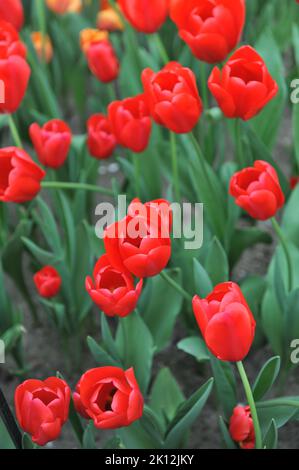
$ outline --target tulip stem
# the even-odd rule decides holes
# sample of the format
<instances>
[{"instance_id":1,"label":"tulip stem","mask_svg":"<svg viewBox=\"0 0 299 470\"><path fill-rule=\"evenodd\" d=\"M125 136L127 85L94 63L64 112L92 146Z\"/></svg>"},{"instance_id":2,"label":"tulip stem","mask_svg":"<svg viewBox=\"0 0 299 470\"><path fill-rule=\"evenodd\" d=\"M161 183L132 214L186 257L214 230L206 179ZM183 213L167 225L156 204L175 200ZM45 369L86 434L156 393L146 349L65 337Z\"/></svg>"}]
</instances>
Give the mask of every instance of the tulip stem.
<instances>
[{"instance_id":1,"label":"tulip stem","mask_svg":"<svg viewBox=\"0 0 299 470\"><path fill-rule=\"evenodd\" d=\"M208 100L207 83L206 70L206 65L204 62L200 61L199 66L200 64L200 71L201 89L202 97L205 110L207 109L209 105Z\"/></svg>"},{"instance_id":2,"label":"tulip stem","mask_svg":"<svg viewBox=\"0 0 299 470\"><path fill-rule=\"evenodd\" d=\"M255 449L262 449L262 438L260 426L255 403L250 384L247 377L242 361L238 361L236 364L241 378L247 399L250 409L254 427L255 435Z\"/></svg>"},{"instance_id":3,"label":"tulip stem","mask_svg":"<svg viewBox=\"0 0 299 470\"><path fill-rule=\"evenodd\" d=\"M18 449L22 449L22 435L17 425L14 417L12 413L4 395L0 387L0 415L7 430L17 450Z\"/></svg>"},{"instance_id":4,"label":"tulip stem","mask_svg":"<svg viewBox=\"0 0 299 470\"><path fill-rule=\"evenodd\" d=\"M61 182L56 181L52 182L46 181L47 182L42 182L42 188L47 189L57 189L78 190L82 190L96 192L107 195L111 196L115 195L113 191L107 188L100 186L92 185L84 183Z\"/></svg>"},{"instance_id":5,"label":"tulip stem","mask_svg":"<svg viewBox=\"0 0 299 470\"><path fill-rule=\"evenodd\" d=\"M244 158L242 141L241 134L241 123L240 119L237 118L235 121L235 145L236 145L235 149L236 159L240 168L242 169L245 165Z\"/></svg>"},{"instance_id":6,"label":"tulip stem","mask_svg":"<svg viewBox=\"0 0 299 470\"><path fill-rule=\"evenodd\" d=\"M288 277L288 281L287 285L288 287L288 291L291 291L293 284L293 280L292 265L291 258L287 245L284 235L277 221L273 216L271 219L272 225L280 241L282 248L284 252L286 261L287 263Z\"/></svg>"},{"instance_id":7,"label":"tulip stem","mask_svg":"<svg viewBox=\"0 0 299 470\"><path fill-rule=\"evenodd\" d=\"M170 140L171 154L172 164L173 180L175 197L177 202L180 202L181 198L179 180L178 163L177 156L177 152L176 137L174 133L170 131Z\"/></svg>"},{"instance_id":8,"label":"tulip stem","mask_svg":"<svg viewBox=\"0 0 299 470\"><path fill-rule=\"evenodd\" d=\"M12 114L9 114L8 117L8 122L11 134L13 139L16 146L22 149L23 147L21 139L16 125L13 117Z\"/></svg>"},{"instance_id":9,"label":"tulip stem","mask_svg":"<svg viewBox=\"0 0 299 470\"><path fill-rule=\"evenodd\" d=\"M192 296L175 281L164 271L162 271L161 273L160 271L160 276L181 295L183 296L183 298L189 302L192 302Z\"/></svg>"},{"instance_id":10,"label":"tulip stem","mask_svg":"<svg viewBox=\"0 0 299 470\"><path fill-rule=\"evenodd\" d=\"M135 185L136 197L140 198L140 155L136 154L133 154L134 169L135 175Z\"/></svg>"},{"instance_id":11,"label":"tulip stem","mask_svg":"<svg viewBox=\"0 0 299 470\"><path fill-rule=\"evenodd\" d=\"M154 37L155 37L156 44L160 54L161 58L166 65L170 60L168 56L168 54L164 45L159 34L160 33L155 33Z\"/></svg>"}]
</instances>

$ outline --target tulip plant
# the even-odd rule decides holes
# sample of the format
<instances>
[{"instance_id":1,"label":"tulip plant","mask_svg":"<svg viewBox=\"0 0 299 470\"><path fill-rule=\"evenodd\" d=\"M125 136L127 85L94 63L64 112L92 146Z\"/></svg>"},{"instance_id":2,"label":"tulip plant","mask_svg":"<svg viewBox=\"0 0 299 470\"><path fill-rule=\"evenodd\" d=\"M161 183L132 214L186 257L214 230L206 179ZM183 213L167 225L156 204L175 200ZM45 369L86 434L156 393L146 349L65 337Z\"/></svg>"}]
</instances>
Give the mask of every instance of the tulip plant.
<instances>
[{"instance_id":1,"label":"tulip plant","mask_svg":"<svg viewBox=\"0 0 299 470\"><path fill-rule=\"evenodd\" d=\"M299 348L299 223L297 215L299 196L299 2L272 0L0 0L0 283L0 448L30 449L63 445L68 426L74 433L69 448L148 449L178 449L201 446L200 413L214 415L216 443L227 449L274 449L280 446L277 432L287 433L289 422L298 420L299 392L294 384ZM31 359L38 338L47 352L48 364ZM112 220L107 216L107 206L115 208ZM197 209L201 204L203 217L199 219ZM287 144L281 143L288 128Z\"/></svg>"}]
</instances>

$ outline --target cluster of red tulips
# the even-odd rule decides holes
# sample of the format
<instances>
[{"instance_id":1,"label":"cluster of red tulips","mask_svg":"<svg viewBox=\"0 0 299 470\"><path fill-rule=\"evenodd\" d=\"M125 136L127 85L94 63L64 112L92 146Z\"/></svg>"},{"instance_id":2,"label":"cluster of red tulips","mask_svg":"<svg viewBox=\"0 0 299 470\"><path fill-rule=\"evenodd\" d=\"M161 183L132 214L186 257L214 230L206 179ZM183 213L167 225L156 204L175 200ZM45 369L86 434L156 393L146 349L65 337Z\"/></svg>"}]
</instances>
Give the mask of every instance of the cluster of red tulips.
<instances>
[{"instance_id":1,"label":"cluster of red tulips","mask_svg":"<svg viewBox=\"0 0 299 470\"><path fill-rule=\"evenodd\" d=\"M96 83L104 89L114 82L116 94L107 104L99 103L100 112L88 114L84 144L95 165L119 152L130 152L138 167L145 151L150 148L156 122L164 140L170 132L171 174L171 191L149 201L132 191L135 182L139 188L153 176L131 170L130 201L126 216L105 228L102 253L94 267L92 277L85 272L85 295L106 317L117 317L119 328L133 315L141 316L151 298L154 281L168 283L186 310L192 309L204 342L205 360L210 360L218 391L221 395L221 380L225 380L227 363L236 363L243 383L247 402L243 405L234 402L221 426L228 445L249 449L270 446L270 433L276 433L283 420L263 423L262 403L256 389L251 389L242 362L250 352L260 322L243 287L232 281L229 268L226 277L217 274L226 262L225 253L235 244L228 238L232 235L230 227L218 246L212 265L198 268L202 276L195 287L175 280L165 270L170 262L176 264L182 249L172 239L172 201L181 202L187 195L182 188L184 160L183 147L196 156L201 176L196 181L207 215L210 233L221 222L212 206L227 200L231 211L226 217L233 227L241 211L248 223L271 220L280 242L280 267L275 281L280 287L278 304L292 294L296 275L289 246L276 218L278 211L285 207L288 195L274 161L260 157L248 159L241 133L246 123L262 113L280 93L279 85L261 55L250 44L241 44L246 18L246 0L119 0L100 2L94 28L82 27L77 37L80 53ZM71 190L74 200L76 192L88 190L104 192L96 183L59 179L69 163L77 136L71 129L69 118L38 113L26 130L29 137L27 147L23 145L15 116L30 88L32 56L34 50L42 72L50 66L57 52L45 30L29 34L31 43L22 31L25 19L21 0L0 0L0 80L3 84L4 98L0 105L0 113L7 115L14 146L0 148L0 202L24 204L28 218L41 190ZM82 375L73 392L62 377L51 377L45 380L27 379L16 388L15 399L16 417L20 427L39 447L57 439L73 405L80 418L91 420L97 429L120 429L144 418L146 389L140 382L135 363L117 362L114 346L121 342L118 329L115 340L106 324L105 334L108 354L101 353L102 363ZM217 119L236 120L236 162L227 172L226 178L218 185L211 162L206 160L195 132L209 126L210 99L218 105L217 116L210 126L217 126ZM118 88L124 62L120 56L117 39L127 31L129 38L137 32L143 36L154 35L156 47L165 63L157 72L139 62L136 95L122 98ZM44 249L34 250L40 269L32 276L37 292L47 307L63 303L63 291L67 291L65 267L51 259ZM210 73L206 78L200 68L202 83L199 92L197 66L192 69L182 61L170 60L158 32L166 24L175 29L193 63L199 62ZM90 2L81 0L44 0L42 10L52 17L81 15ZM268 391L277 376L270 376L270 366L255 382ZM166 447L176 441L168 441L172 426L161 439ZM122 339L123 350L135 337ZM270 340L271 345L278 342L278 329ZM218 186L224 188L223 196L216 200ZM138 227L138 235L134 238L129 230ZM30 145L37 157L30 157ZM223 367L221 379L216 373ZM73 245L69 236L67 249ZM283 281L278 275L286 272ZM55 220L45 230L51 230ZM292 179L293 190L297 180ZM152 336L156 327L150 328Z\"/></svg>"}]
</instances>

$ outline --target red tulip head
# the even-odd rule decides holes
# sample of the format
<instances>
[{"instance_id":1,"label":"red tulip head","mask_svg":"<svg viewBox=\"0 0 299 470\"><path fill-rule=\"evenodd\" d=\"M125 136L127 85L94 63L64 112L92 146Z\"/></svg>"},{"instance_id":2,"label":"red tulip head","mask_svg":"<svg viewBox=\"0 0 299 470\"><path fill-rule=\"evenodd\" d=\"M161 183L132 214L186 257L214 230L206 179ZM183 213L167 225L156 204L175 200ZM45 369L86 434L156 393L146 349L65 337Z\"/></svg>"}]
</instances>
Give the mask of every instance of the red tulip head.
<instances>
[{"instance_id":1,"label":"red tulip head","mask_svg":"<svg viewBox=\"0 0 299 470\"><path fill-rule=\"evenodd\" d=\"M76 389L74 400L77 411L85 418L92 419L96 428L101 429L115 429L129 425L141 418L143 411L144 401L134 374L133 368L129 369L125 371L117 367L101 367L92 369L83 374Z\"/></svg>"},{"instance_id":2,"label":"red tulip head","mask_svg":"<svg viewBox=\"0 0 299 470\"><path fill-rule=\"evenodd\" d=\"M139 95L132 98L128 98L121 101L114 101L109 106L109 119L113 132L116 137L119 144L130 149L134 152L138 153L144 151L148 145L151 131L151 120L149 116L149 111L144 98L144 95Z\"/></svg>"},{"instance_id":3,"label":"red tulip head","mask_svg":"<svg viewBox=\"0 0 299 470\"><path fill-rule=\"evenodd\" d=\"M108 39L103 39L103 40L96 42L91 43L86 53L88 64L91 71L95 76L98 80L104 83L108 83L115 80L119 74L119 62L113 47L111 43Z\"/></svg>"},{"instance_id":4,"label":"red tulip head","mask_svg":"<svg viewBox=\"0 0 299 470\"><path fill-rule=\"evenodd\" d=\"M23 57L24 51L22 52L22 47L21 43L15 43L9 47L0 48L0 114L10 114L15 112L19 107L25 95L28 85L31 71L29 66ZM11 55L13 48L14 50L13 55ZM19 55L15 55L18 51Z\"/></svg>"},{"instance_id":5,"label":"red tulip head","mask_svg":"<svg viewBox=\"0 0 299 470\"><path fill-rule=\"evenodd\" d=\"M39 192L41 188L41 180L45 177L45 173L31 158L24 150L14 147L0 148L0 165L1 169L0 176L0 201L9 202L21 203L32 200Z\"/></svg>"},{"instance_id":6,"label":"red tulip head","mask_svg":"<svg viewBox=\"0 0 299 470\"><path fill-rule=\"evenodd\" d=\"M245 0L171 0L170 13L171 18L178 27L180 37L188 44L196 58L205 62L214 63L223 61L231 51L235 48L239 41L242 33L245 21Z\"/></svg>"},{"instance_id":7,"label":"red tulip head","mask_svg":"<svg viewBox=\"0 0 299 470\"><path fill-rule=\"evenodd\" d=\"M107 255L111 264L117 269L123 272L129 272L137 277L142 278L154 276L160 273L167 265L171 255L171 244L169 227L171 216L165 216L164 207L170 212L169 202L165 201L163 205L161 200L149 202L143 205L139 200L134 200L129 207L127 216L122 220L111 225L105 230L104 237L104 242Z\"/></svg>"},{"instance_id":8,"label":"red tulip head","mask_svg":"<svg viewBox=\"0 0 299 470\"><path fill-rule=\"evenodd\" d=\"M157 123L164 126L175 133L186 133L191 131L197 123L202 112L202 102L199 95L194 74L190 69L182 66L178 63L174 62L170 62L160 72L155 73L149 68L144 70L142 74L142 79L144 90L146 100L153 118Z\"/></svg>"},{"instance_id":9,"label":"red tulip head","mask_svg":"<svg viewBox=\"0 0 299 470\"><path fill-rule=\"evenodd\" d=\"M107 117L100 113L92 115L88 120L87 125L87 130L88 134L87 143L89 152L94 158L101 159L106 159L110 157L113 153L117 144L115 136L112 131L111 125Z\"/></svg>"},{"instance_id":10,"label":"red tulip head","mask_svg":"<svg viewBox=\"0 0 299 470\"><path fill-rule=\"evenodd\" d=\"M17 418L22 430L30 435L34 443L43 446L49 442L57 439L60 435L62 427L68 418L70 398L70 389L64 381L55 377L51 377L43 381L31 379L27 380L17 387L15 394L15 405Z\"/></svg>"},{"instance_id":11,"label":"red tulip head","mask_svg":"<svg viewBox=\"0 0 299 470\"><path fill-rule=\"evenodd\" d=\"M42 126L40 126L36 123L32 124L29 129L29 133L39 160L45 166L56 169L63 165L68 155L72 138L72 134L68 125L64 121L57 119L49 121Z\"/></svg>"},{"instance_id":12,"label":"red tulip head","mask_svg":"<svg viewBox=\"0 0 299 470\"><path fill-rule=\"evenodd\" d=\"M252 420L250 408L249 406L243 406L239 405L234 408L233 413L230 419L229 429L232 439L239 444L242 449L251 449L255 448L255 436L253 420Z\"/></svg>"},{"instance_id":13,"label":"red tulip head","mask_svg":"<svg viewBox=\"0 0 299 470\"><path fill-rule=\"evenodd\" d=\"M24 21L24 12L21 0L2 0L0 3L0 19L8 22L12 24L15 29L19 31L22 29Z\"/></svg>"},{"instance_id":14,"label":"red tulip head","mask_svg":"<svg viewBox=\"0 0 299 470\"><path fill-rule=\"evenodd\" d=\"M204 300L196 296L193 299L193 309L196 320L209 350L220 360L235 362L243 360L248 353L252 344L254 337L256 323L248 305L238 285L232 282L228 282L217 285L214 289Z\"/></svg>"},{"instance_id":15,"label":"red tulip head","mask_svg":"<svg viewBox=\"0 0 299 470\"><path fill-rule=\"evenodd\" d=\"M118 3L123 13L128 21L137 31L150 34L156 32L163 24L167 18L169 6L169 0L118 0Z\"/></svg>"},{"instance_id":16,"label":"red tulip head","mask_svg":"<svg viewBox=\"0 0 299 470\"><path fill-rule=\"evenodd\" d=\"M19 35L17 31L12 24L0 19L0 58L6 58L12 55L17 55L25 59L27 51L24 43L20 40Z\"/></svg>"},{"instance_id":17,"label":"red tulip head","mask_svg":"<svg viewBox=\"0 0 299 470\"><path fill-rule=\"evenodd\" d=\"M259 113L266 105L270 100L274 98L278 91L278 85L271 76L262 57L250 46L243 46L234 53L221 70L217 67L213 69L208 81L209 88L225 116L229 118L240 118L245 121L249 120Z\"/></svg>"},{"instance_id":18,"label":"red tulip head","mask_svg":"<svg viewBox=\"0 0 299 470\"><path fill-rule=\"evenodd\" d=\"M143 282L141 279L135 286L133 276L127 272L121 272L114 268L110 263L107 255L103 255L98 261L95 266L93 274L93 280L90 276L86 278L86 287L87 291L94 302L106 315L124 317L130 314L136 307L141 291Z\"/></svg>"},{"instance_id":19,"label":"red tulip head","mask_svg":"<svg viewBox=\"0 0 299 470\"><path fill-rule=\"evenodd\" d=\"M230 183L230 193L235 199L236 204L244 209L252 217L258 220L266 220L274 216L283 205L285 200L276 171L270 164L264 161L256 161L253 167L245 168L232 176Z\"/></svg>"},{"instance_id":20,"label":"red tulip head","mask_svg":"<svg viewBox=\"0 0 299 470\"><path fill-rule=\"evenodd\" d=\"M50 266L45 266L39 271L34 275L34 282L40 296L46 298L50 298L55 297L59 293L61 286L62 281L60 275L54 267Z\"/></svg>"}]
</instances>

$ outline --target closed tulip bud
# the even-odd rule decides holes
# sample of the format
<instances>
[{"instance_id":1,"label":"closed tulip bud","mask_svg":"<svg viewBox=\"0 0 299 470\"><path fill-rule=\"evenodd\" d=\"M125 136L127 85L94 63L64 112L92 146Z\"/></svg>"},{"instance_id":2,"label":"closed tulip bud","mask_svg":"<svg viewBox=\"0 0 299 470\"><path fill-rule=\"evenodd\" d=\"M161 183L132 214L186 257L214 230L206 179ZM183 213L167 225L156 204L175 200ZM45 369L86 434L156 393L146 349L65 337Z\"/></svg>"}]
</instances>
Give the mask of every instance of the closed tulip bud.
<instances>
[{"instance_id":1,"label":"closed tulip bud","mask_svg":"<svg viewBox=\"0 0 299 470\"><path fill-rule=\"evenodd\" d=\"M43 446L50 442L55 440L60 436L62 427L68 418L70 398L70 389L64 381L55 377L51 377L43 381L31 379L27 380L17 387L15 394L15 404L17 419L22 430L30 435L34 443Z\"/></svg>"},{"instance_id":2,"label":"closed tulip bud","mask_svg":"<svg viewBox=\"0 0 299 470\"><path fill-rule=\"evenodd\" d=\"M133 201L128 210L128 215L122 220L107 227L104 234L104 243L107 255L111 264L117 269L124 272L128 271L137 277L144 278L154 276L160 273L167 265L171 255L171 242L169 234L169 224L170 218L161 215L162 211L159 200L156 205L154 201L144 205L139 202L136 208L136 201ZM149 212L150 204L152 208ZM156 210L152 207L156 206Z\"/></svg>"},{"instance_id":3,"label":"closed tulip bud","mask_svg":"<svg viewBox=\"0 0 299 470\"><path fill-rule=\"evenodd\" d=\"M229 192L235 199L236 204L245 210L252 217L258 220L266 220L274 216L283 205L285 200L276 171L270 164L264 161L255 161L254 166L246 168L234 174L231 178Z\"/></svg>"},{"instance_id":4,"label":"closed tulip bud","mask_svg":"<svg viewBox=\"0 0 299 470\"><path fill-rule=\"evenodd\" d=\"M101 40L103 41L92 43L90 46L86 54L87 59L89 68L95 77L100 81L104 83L108 83L114 81L118 77L119 73L119 62L117 58L116 54L112 45L108 40Z\"/></svg>"},{"instance_id":5,"label":"closed tulip bud","mask_svg":"<svg viewBox=\"0 0 299 470\"><path fill-rule=\"evenodd\" d=\"M239 41L242 33L245 21L245 0L171 0L170 12L170 16L178 28L180 37L188 44L196 58L208 63L214 63L223 61L231 51L235 48Z\"/></svg>"},{"instance_id":6,"label":"closed tulip bud","mask_svg":"<svg viewBox=\"0 0 299 470\"><path fill-rule=\"evenodd\" d=\"M68 13L79 13L82 9L82 0L46 0L46 3L49 9L53 11L55 13L61 15Z\"/></svg>"},{"instance_id":7,"label":"closed tulip bud","mask_svg":"<svg viewBox=\"0 0 299 470\"><path fill-rule=\"evenodd\" d=\"M12 24L15 29L19 31L22 29L24 21L24 12L21 0L2 0L0 3L0 19L8 22Z\"/></svg>"},{"instance_id":8,"label":"closed tulip bud","mask_svg":"<svg viewBox=\"0 0 299 470\"><path fill-rule=\"evenodd\" d=\"M55 268L51 266L45 266L39 271L34 275L34 282L40 296L46 298L52 298L56 296L59 292L61 287L62 282L61 278L59 274Z\"/></svg>"},{"instance_id":9,"label":"closed tulip bud","mask_svg":"<svg viewBox=\"0 0 299 470\"><path fill-rule=\"evenodd\" d=\"M94 302L106 315L124 317L130 314L136 307L141 291L143 283L141 279L135 286L133 276L126 272L122 272L112 267L107 256L103 255L98 261L95 266L93 274L93 279L90 277L86 277L86 287L87 291Z\"/></svg>"},{"instance_id":10,"label":"closed tulip bud","mask_svg":"<svg viewBox=\"0 0 299 470\"><path fill-rule=\"evenodd\" d=\"M113 153L115 149L116 145L116 138L112 132L111 126L109 121L105 115L99 113L91 116L88 120L87 125L87 132L88 134L87 143L90 154L95 158L100 159L106 159L110 157Z\"/></svg>"},{"instance_id":11,"label":"closed tulip bud","mask_svg":"<svg viewBox=\"0 0 299 470\"><path fill-rule=\"evenodd\" d=\"M83 374L76 389L74 396L74 401L77 411L85 418L92 419L96 428L101 429L115 429L128 426L142 417L143 411L144 401L134 374L133 367L125 371L117 367L108 366L92 369Z\"/></svg>"},{"instance_id":12,"label":"closed tulip bud","mask_svg":"<svg viewBox=\"0 0 299 470\"><path fill-rule=\"evenodd\" d=\"M100 11L97 16L97 26L99 30L109 31L110 32L119 31L123 31L124 29L124 25L119 14L112 8L108 8Z\"/></svg>"},{"instance_id":13,"label":"closed tulip bud","mask_svg":"<svg viewBox=\"0 0 299 470\"><path fill-rule=\"evenodd\" d=\"M271 76L264 61L258 53L251 46L243 46L234 53L221 70L217 67L213 69L208 81L208 86L222 111L227 118L240 118L245 121L251 119L261 111L270 100L274 98L278 91L278 85Z\"/></svg>"},{"instance_id":14,"label":"closed tulip bud","mask_svg":"<svg viewBox=\"0 0 299 470\"><path fill-rule=\"evenodd\" d=\"M29 66L24 58L20 54L16 55L15 54L11 55L11 51L9 47L0 48L0 114L14 113L19 108L27 90L31 71ZM20 46L17 46L19 51L20 53Z\"/></svg>"},{"instance_id":15,"label":"closed tulip bud","mask_svg":"<svg viewBox=\"0 0 299 470\"><path fill-rule=\"evenodd\" d=\"M25 59L26 59L26 54L27 52L26 47L22 41L20 40L19 35L17 31L12 24L0 19L0 58L3 58L15 55L17 55Z\"/></svg>"},{"instance_id":16,"label":"closed tulip bud","mask_svg":"<svg viewBox=\"0 0 299 470\"><path fill-rule=\"evenodd\" d=\"M133 27L137 30L144 33L154 33L161 27L167 18L169 5L169 0L118 0L118 3L126 18Z\"/></svg>"},{"instance_id":17,"label":"closed tulip bud","mask_svg":"<svg viewBox=\"0 0 299 470\"><path fill-rule=\"evenodd\" d=\"M32 200L39 192L41 188L41 180L45 177L45 173L31 158L24 150L14 147L0 148L0 166L1 170L0 175L0 201L9 202L21 203Z\"/></svg>"},{"instance_id":18,"label":"closed tulip bud","mask_svg":"<svg viewBox=\"0 0 299 470\"><path fill-rule=\"evenodd\" d=\"M139 95L135 97L125 99L122 101L115 101L110 104L108 110L112 131L116 137L119 144L130 149L134 152L138 153L144 151L148 145L151 132L151 119L149 116L149 111L144 98L144 95Z\"/></svg>"},{"instance_id":19,"label":"closed tulip bud","mask_svg":"<svg viewBox=\"0 0 299 470\"><path fill-rule=\"evenodd\" d=\"M197 123L202 113L202 102L199 95L194 74L189 68L184 67L176 62L170 62L159 72L155 73L149 68L144 70L142 74L142 81L146 100L150 110L151 115L156 122L161 125L176 133L186 133L191 131Z\"/></svg>"},{"instance_id":20,"label":"closed tulip bud","mask_svg":"<svg viewBox=\"0 0 299 470\"><path fill-rule=\"evenodd\" d=\"M31 38L34 48L39 59L42 60L44 59L46 63L52 62L51 61L53 57L53 49L51 41L49 36L47 34L44 38L41 32L32 32L31 34Z\"/></svg>"},{"instance_id":21,"label":"closed tulip bud","mask_svg":"<svg viewBox=\"0 0 299 470\"><path fill-rule=\"evenodd\" d=\"M254 338L256 323L248 305L238 285L232 282L226 282L216 286L212 292L204 299L194 296L192 304L195 317L207 346L212 353L220 360L233 362L242 361L248 354Z\"/></svg>"},{"instance_id":22,"label":"closed tulip bud","mask_svg":"<svg viewBox=\"0 0 299 470\"><path fill-rule=\"evenodd\" d=\"M229 429L232 439L239 444L242 449L253 449L255 446L255 434L253 421L251 415L250 407L238 405L234 408L233 413L230 419Z\"/></svg>"},{"instance_id":23,"label":"closed tulip bud","mask_svg":"<svg viewBox=\"0 0 299 470\"><path fill-rule=\"evenodd\" d=\"M55 169L61 167L65 162L69 152L72 138L72 134L68 125L64 121L57 119L46 122L41 128L37 123L34 123L30 126L29 131L30 136L39 160L43 165Z\"/></svg>"}]
</instances>

